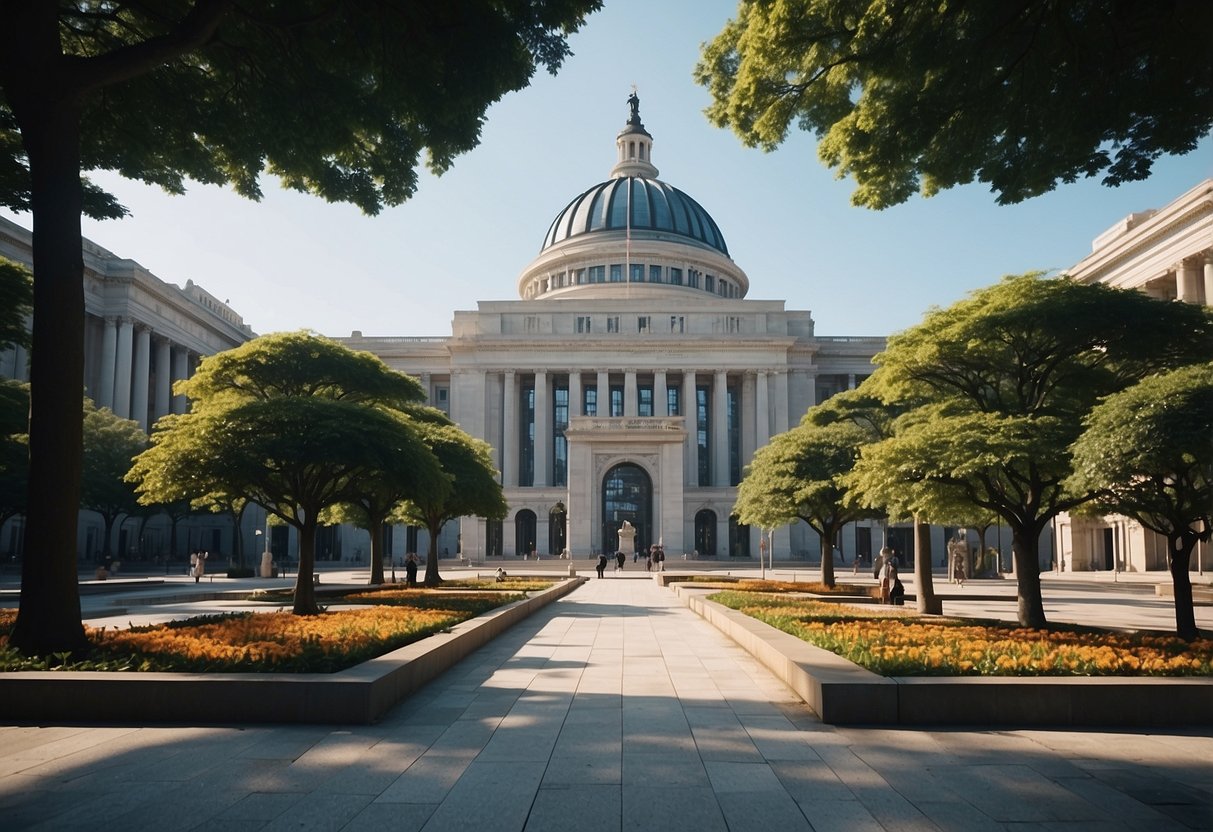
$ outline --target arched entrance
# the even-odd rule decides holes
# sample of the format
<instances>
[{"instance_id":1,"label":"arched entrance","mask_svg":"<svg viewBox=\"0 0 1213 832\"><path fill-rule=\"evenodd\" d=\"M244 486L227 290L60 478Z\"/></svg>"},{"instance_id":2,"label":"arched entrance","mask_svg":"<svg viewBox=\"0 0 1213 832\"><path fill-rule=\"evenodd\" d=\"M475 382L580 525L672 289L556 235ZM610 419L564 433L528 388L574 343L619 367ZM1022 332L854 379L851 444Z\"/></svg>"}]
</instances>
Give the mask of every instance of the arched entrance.
<instances>
[{"instance_id":1,"label":"arched entrance","mask_svg":"<svg viewBox=\"0 0 1213 832\"><path fill-rule=\"evenodd\" d=\"M694 533L695 547L700 556L716 557L716 513L710 510L704 509L697 512L695 519L695 529Z\"/></svg>"},{"instance_id":2,"label":"arched entrance","mask_svg":"<svg viewBox=\"0 0 1213 832\"><path fill-rule=\"evenodd\" d=\"M563 502L557 502L549 512L548 533L548 551L553 555L558 556L562 554L566 546L566 525L567 513Z\"/></svg>"},{"instance_id":3,"label":"arched entrance","mask_svg":"<svg viewBox=\"0 0 1213 832\"><path fill-rule=\"evenodd\" d=\"M503 525L501 520L488 520L486 523L486 547L485 554L489 557L500 557L503 553Z\"/></svg>"},{"instance_id":4,"label":"arched entrance","mask_svg":"<svg viewBox=\"0 0 1213 832\"><path fill-rule=\"evenodd\" d=\"M602 525L600 538L603 552L615 552L619 547L617 531L626 519L636 528L635 545L637 551L643 551L653 542L652 527L652 486L650 477L644 469L634 463L622 463L611 468L604 477L602 487Z\"/></svg>"},{"instance_id":5,"label":"arched entrance","mask_svg":"<svg viewBox=\"0 0 1213 832\"><path fill-rule=\"evenodd\" d=\"M528 509L523 509L515 515L515 555L528 555L535 546L536 532L536 516L534 512Z\"/></svg>"}]
</instances>

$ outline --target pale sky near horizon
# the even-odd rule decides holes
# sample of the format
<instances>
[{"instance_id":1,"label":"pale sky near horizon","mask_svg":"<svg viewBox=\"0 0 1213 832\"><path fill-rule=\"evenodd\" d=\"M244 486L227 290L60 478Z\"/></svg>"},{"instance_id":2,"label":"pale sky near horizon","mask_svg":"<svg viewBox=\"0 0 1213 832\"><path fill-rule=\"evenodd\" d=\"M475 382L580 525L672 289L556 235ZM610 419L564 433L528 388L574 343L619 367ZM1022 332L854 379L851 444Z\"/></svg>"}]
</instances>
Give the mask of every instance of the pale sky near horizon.
<instances>
[{"instance_id":1,"label":"pale sky near horizon","mask_svg":"<svg viewBox=\"0 0 1213 832\"><path fill-rule=\"evenodd\" d=\"M663 180L690 194L716 219L734 259L750 278L749 298L786 300L787 308L811 310L820 335L886 335L917 323L930 305L945 306L1006 274L1067 268L1090 252L1090 240L1130 213L1163 206L1213 174L1213 141L1208 136L1191 155L1159 159L1149 180L1110 190L1088 179L1015 206L998 206L984 185L966 186L879 212L850 206L853 182L838 179L817 160L813 137L796 131L774 154L745 148L732 133L710 126L702 113L710 98L691 78L701 43L712 38L735 12L734 0L609 0L570 41L574 53L555 78L541 72L528 89L507 96L489 110L480 145L440 178L425 174L413 200L369 218L355 208L284 190L267 178L259 204L212 186L193 185L180 198L106 173L93 176L133 212L124 221L84 221L85 236L121 257L135 260L166 282L184 285L189 278L232 306L257 333L306 328L328 335L448 336L453 311L475 308L476 300L517 300L516 278L535 256L552 219L576 195L606 178L615 158L614 137L626 122L631 84L637 84L643 122L654 138L653 160ZM0 212L29 228L29 216Z\"/></svg>"}]
</instances>

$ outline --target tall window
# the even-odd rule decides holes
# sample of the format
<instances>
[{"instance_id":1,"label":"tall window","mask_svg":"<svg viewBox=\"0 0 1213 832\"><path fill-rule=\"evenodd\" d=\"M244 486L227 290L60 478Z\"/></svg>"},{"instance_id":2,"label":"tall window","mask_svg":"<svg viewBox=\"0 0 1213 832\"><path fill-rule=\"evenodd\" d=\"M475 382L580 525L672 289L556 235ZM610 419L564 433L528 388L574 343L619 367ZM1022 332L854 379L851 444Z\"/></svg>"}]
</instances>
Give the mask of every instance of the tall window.
<instances>
[{"instance_id":1,"label":"tall window","mask_svg":"<svg viewBox=\"0 0 1213 832\"><path fill-rule=\"evenodd\" d=\"M683 416L680 405L680 389L672 385L667 388L667 412L669 416Z\"/></svg>"},{"instance_id":2,"label":"tall window","mask_svg":"<svg viewBox=\"0 0 1213 832\"><path fill-rule=\"evenodd\" d=\"M684 316L672 315L670 317L670 333L683 333L685 330L685 320Z\"/></svg>"},{"instance_id":3,"label":"tall window","mask_svg":"<svg viewBox=\"0 0 1213 832\"><path fill-rule=\"evenodd\" d=\"M611 316L606 319L607 329L607 333L617 333L620 331L619 326L619 316Z\"/></svg>"},{"instance_id":4,"label":"tall window","mask_svg":"<svg viewBox=\"0 0 1213 832\"><path fill-rule=\"evenodd\" d=\"M715 292L715 277L711 275L704 275L704 289L708 292Z\"/></svg>"},{"instance_id":5,"label":"tall window","mask_svg":"<svg viewBox=\"0 0 1213 832\"><path fill-rule=\"evenodd\" d=\"M624 416L624 390L622 386L612 385L609 390L610 398L610 417L617 418Z\"/></svg>"},{"instance_id":6,"label":"tall window","mask_svg":"<svg viewBox=\"0 0 1213 832\"><path fill-rule=\"evenodd\" d=\"M567 386L558 386L554 390L553 435L553 486L567 485L568 440L565 435L565 431L569 423L569 391Z\"/></svg>"},{"instance_id":7,"label":"tall window","mask_svg":"<svg viewBox=\"0 0 1213 832\"><path fill-rule=\"evenodd\" d=\"M649 265L649 282L654 283L662 283L662 267L658 265Z\"/></svg>"},{"instance_id":8,"label":"tall window","mask_svg":"<svg viewBox=\"0 0 1213 832\"><path fill-rule=\"evenodd\" d=\"M654 414L654 407L653 390L652 386L642 386L638 388L638 415L642 417L652 417Z\"/></svg>"},{"instance_id":9,"label":"tall window","mask_svg":"<svg viewBox=\"0 0 1213 832\"><path fill-rule=\"evenodd\" d=\"M535 401L535 393L533 381L528 385L524 385L521 390L521 402L520 413L519 486L532 486L534 482Z\"/></svg>"},{"instance_id":10,"label":"tall window","mask_svg":"<svg viewBox=\"0 0 1213 832\"><path fill-rule=\"evenodd\" d=\"M610 282L623 282L623 264L610 264Z\"/></svg>"},{"instance_id":11,"label":"tall window","mask_svg":"<svg viewBox=\"0 0 1213 832\"><path fill-rule=\"evenodd\" d=\"M669 283L676 285L682 285L683 279L683 272L681 268L671 267L669 271Z\"/></svg>"},{"instance_id":12,"label":"tall window","mask_svg":"<svg viewBox=\"0 0 1213 832\"><path fill-rule=\"evenodd\" d=\"M710 388L706 386L696 386L696 412L698 455L698 486L707 487L712 485L711 473L710 438Z\"/></svg>"},{"instance_id":13,"label":"tall window","mask_svg":"<svg viewBox=\"0 0 1213 832\"><path fill-rule=\"evenodd\" d=\"M583 402L584 412L586 416L598 416L597 397L597 391L596 387L588 387L583 389Z\"/></svg>"},{"instance_id":14,"label":"tall window","mask_svg":"<svg viewBox=\"0 0 1213 832\"><path fill-rule=\"evenodd\" d=\"M590 283L605 283L605 266L601 265L597 265L588 268Z\"/></svg>"},{"instance_id":15,"label":"tall window","mask_svg":"<svg viewBox=\"0 0 1213 832\"><path fill-rule=\"evenodd\" d=\"M729 464L729 478L730 485L737 485L741 480L740 399L738 388L729 386L726 393L728 414L727 433Z\"/></svg>"},{"instance_id":16,"label":"tall window","mask_svg":"<svg viewBox=\"0 0 1213 832\"><path fill-rule=\"evenodd\" d=\"M638 333L646 333L651 331L651 316L638 316Z\"/></svg>"},{"instance_id":17,"label":"tall window","mask_svg":"<svg viewBox=\"0 0 1213 832\"><path fill-rule=\"evenodd\" d=\"M577 316L576 320L575 329L576 333L587 333L591 332L591 328L592 320L590 316Z\"/></svg>"},{"instance_id":18,"label":"tall window","mask_svg":"<svg viewBox=\"0 0 1213 832\"><path fill-rule=\"evenodd\" d=\"M644 282L645 276L645 268L643 264L634 264L630 264L629 279L632 282Z\"/></svg>"}]
</instances>

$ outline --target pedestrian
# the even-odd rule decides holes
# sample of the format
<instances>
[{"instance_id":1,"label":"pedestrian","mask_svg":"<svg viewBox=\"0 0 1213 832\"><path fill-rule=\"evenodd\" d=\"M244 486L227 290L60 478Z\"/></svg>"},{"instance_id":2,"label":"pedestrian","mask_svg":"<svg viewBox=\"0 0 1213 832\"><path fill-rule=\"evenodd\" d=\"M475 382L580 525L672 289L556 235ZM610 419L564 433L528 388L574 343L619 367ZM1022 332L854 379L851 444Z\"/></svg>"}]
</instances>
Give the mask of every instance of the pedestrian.
<instances>
[{"instance_id":1,"label":"pedestrian","mask_svg":"<svg viewBox=\"0 0 1213 832\"><path fill-rule=\"evenodd\" d=\"M857 552L853 559L853 575L859 575L859 567L861 563L861 555Z\"/></svg>"},{"instance_id":2,"label":"pedestrian","mask_svg":"<svg viewBox=\"0 0 1213 832\"><path fill-rule=\"evenodd\" d=\"M507 574L503 567L499 566L496 571L495 578L495 582L503 582L507 579Z\"/></svg>"},{"instance_id":3,"label":"pedestrian","mask_svg":"<svg viewBox=\"0 0 1213 832\"><path fill-rule=\"evenodd\" d=\"M881 604L891 604L891 593L897 573L897 570L894 558L890 555L884 561L879 573L879 581L881 596Z\"/></svg>"},{"instance_id":4,"label":"pedestrian","mask_svg":"<svg viewBox=\"0 0 1213 832\"><path fill-rule=\"evenodd\" d=\"M895 564L893 568L892 586L890 590L890 600L893 605L904 606L904 600L905 590L903 585L898 576Z\"/></svg>"},{"instance_id":5,"label":"pedestrian","mask_svg":"<svg viewBox=\"0 0 1213 832\"><path fill-rule=\"evenodd\" d=\"M194 577L196 583L200 583L200 579L205 573L205 562L208 556L208 552L204 551L197 551L191 555L191 570L190 574Z\"/></svg>"},{"instance_id":6,"label":"pedestrian","mask_svg":"<svg viewBox=\"0 0 1213 832\"><path fill-rule=\"evenodd\" d=\"M604 552L599 555L596 567L597 574L599 578L603 578L608 559L607 554Z\"/></svg>"},{"instance_id":7,"label":"pedestrian","mask_svg":"<svg viewBox=\"0 0 1213 832\"><path fill-rule=\"evenodd\" d=\"M654 551L654 558L656 566L658 572L663 572L664 570L665 553L662 545L656 545Z\"/></svg>"},{"instance_id":8,"label":"pedestrian","mask_svg":"<svg viewBox=\"0 0 1213 832\"><path fill-rule=\"evenodd\" d=\"M651 546L645 551L646 559L646 572L650 572L652 569L654 558L653 546Z\"/></svg>"},{"instance_id":9,"label":"pedestrian","mask_svg":"<svg viewBox=\"0 0 1213 832\"><path fill-rule=\"evenodd\" d=\"M406 587L417 587L417 581L418 561L415 553L409 553L405 561L406 579Z\"/></svg>"},{"instance_id":10,"label":"pedestrian","mask_svg":"<svg viewBox=\"0 0 1213 832\"><path fill-rule=\"evenodd\" d=\"M626 558L625 554L621 551L616 551L616 571L622 570L624 567L626 562Z\"/></svg>"}]
</instances>

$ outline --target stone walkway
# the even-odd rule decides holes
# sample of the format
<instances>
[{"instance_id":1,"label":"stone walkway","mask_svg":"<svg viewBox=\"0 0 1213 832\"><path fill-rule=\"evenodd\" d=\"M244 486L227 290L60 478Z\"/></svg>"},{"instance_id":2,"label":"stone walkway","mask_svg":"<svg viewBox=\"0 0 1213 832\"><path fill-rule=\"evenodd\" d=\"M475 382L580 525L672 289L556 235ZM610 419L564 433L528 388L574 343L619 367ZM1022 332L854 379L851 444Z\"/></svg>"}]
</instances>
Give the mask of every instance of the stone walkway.
<instances>
[{"instance_id":1,"label":"stone walkway","mask_svg":"<svg viewBox=\"0 0 1213 832\"><path fill-rule=\"evenodd\" d=\"M744 653L640 573L592 581L458 664L373 726L0 726L0 828L60 830L477 830L659 830L669 832L824 830L1158 830L1213 828L1213 735L1208 731L885 730L824 727L793 694Z\"/></svg>"}]
</instances>

